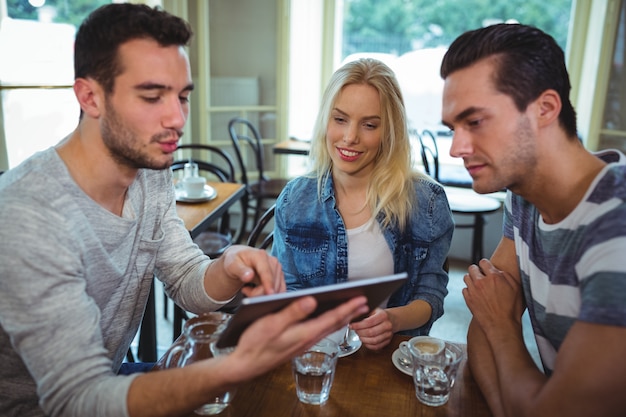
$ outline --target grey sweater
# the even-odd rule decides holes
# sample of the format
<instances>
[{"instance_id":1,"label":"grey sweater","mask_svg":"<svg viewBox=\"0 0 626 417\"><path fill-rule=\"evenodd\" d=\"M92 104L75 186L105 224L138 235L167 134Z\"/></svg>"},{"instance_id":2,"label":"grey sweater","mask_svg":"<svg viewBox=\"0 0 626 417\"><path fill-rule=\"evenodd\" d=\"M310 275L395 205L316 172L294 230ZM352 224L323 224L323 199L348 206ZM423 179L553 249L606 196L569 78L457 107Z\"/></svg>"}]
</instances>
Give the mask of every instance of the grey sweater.
<instances>
[{"instance_id":1,"label":"grey sweater","mask_svg":"<svg viewBox=\"0 0 626 417\"><path fill-rule=\"evenodd\" d=\"M0 363L0 416L127 416L126 398L133 376L116 376L117 371L140 324L153 276L164 282L166 291L185 309L198 313L219 307L205 293L203 283L204 272L211 261L193 244L182 222L177 215L170 171L141 170L128 191L122 217L116 216L93 201L76 185L56 151L52 148L35 155L18 167L0 176Z\"/></svg>"}]
</instances>

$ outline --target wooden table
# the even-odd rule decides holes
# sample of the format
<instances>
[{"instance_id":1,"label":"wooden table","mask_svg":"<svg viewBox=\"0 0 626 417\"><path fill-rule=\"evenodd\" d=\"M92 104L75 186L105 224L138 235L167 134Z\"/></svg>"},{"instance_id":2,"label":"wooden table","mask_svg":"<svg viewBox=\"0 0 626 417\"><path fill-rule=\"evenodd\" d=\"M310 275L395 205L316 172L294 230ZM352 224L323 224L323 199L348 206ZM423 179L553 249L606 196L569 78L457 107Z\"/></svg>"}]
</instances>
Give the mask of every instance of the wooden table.
<instances>
[{"instance_id":1,"label":"wooden table","mask_svg":"<svg viewBox=\"0 0 626 417\"><path fill-rule=\"evenodd\" d=\"M187 229L190 233L193 239L201 232L206 230L209 226L223 215L229 208L243 197L246 188L241 184L237 183L230 183L212 182L208 184L217 191L217 196L212 200L200 203L191 203L177 202L176 206L178 215L184 222Z\"/></svg>"},{"instance_id":2,"label":"wooden table","mask_svg":"<svg viewBox=\"0 0 626 417\"><path fill-rule=\"evenodd\" d=\"M299 155L309 155L311 145L310 141L306 141L293 139L289 139L278 143L273 147L273 152L276 154Z\"/></svg>"},{"instance_id":3,"label":"wooden table","mask_svg":"<svg viewBox=\"0 0 626 417\"><path fill-rule=\"evenodd\" d=\"M462 363L448 403L439 407L431 407L424 405L416 398L412 377L397 370L391 360L392 353L403 339L408 341L409 337L396 335L388 346L380 351L374 352L361 347L356 353L339 359L329 399L322 407L300 403L296 396L294 379L291 372L291 364L287 363L266 374L240 386L231 404L221 415L231 417L272 417L281 416L304 417L397 417L417 416L430 417L488 417L492 416L482 394L472 376L465 359Z\"/></svg>"}]
</instances>

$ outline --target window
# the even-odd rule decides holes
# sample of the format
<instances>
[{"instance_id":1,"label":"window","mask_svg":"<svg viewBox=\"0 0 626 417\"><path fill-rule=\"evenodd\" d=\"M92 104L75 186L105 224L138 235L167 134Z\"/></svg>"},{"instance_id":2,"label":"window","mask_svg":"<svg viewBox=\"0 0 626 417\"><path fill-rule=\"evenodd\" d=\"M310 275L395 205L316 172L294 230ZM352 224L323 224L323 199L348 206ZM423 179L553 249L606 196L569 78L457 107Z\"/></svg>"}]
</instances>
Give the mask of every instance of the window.
<instances>
[{"instance_id":1,"label":"window","mask_svg":"<svg viewBox=\"0 0 626 417\"><path fill-rule=\"evenodd\" d=\"M79 114L79 108L72 89L73 79L73 45L76 27L91 10L110 1L100 0L66 1L62 0L0 0L0 79L0 126L5 127L0 133L0 169L14 167L32 154L55 144L75 128Z\"/></svg>"},{"instance_id":2,"label":"window","mask_svg":"<svg viewBox=\"0 0 626 417\"><path fill-rule=\"evenodd\" d=\"M341 62L335 62L335 69L347 61L366 55L380 59L393 69L403 92L410 129L430 129L436 133L441 164L462 165L462 160L450 157L451 136L448 129L440 124L443 82L439 74L440 64L449 44L459 35L465 31L497 23L518 22L535 26L551 34L565 51L566 50L571 0L557 0L549 2L542 0L501 0L488 2L473 0L461 2L454 0L442 0L435 2L428 0L389 0L383 3L375 0L344 0L338 2L339 11L336 16L342 19L342 32L335 35L340 39L335 43L341 47Z\"/></svg>"},{"instance_id":3,"label":"window","mask_svg":"<svg viewBox=\"0 0 626 417\"><path fill-rule=\"evenodd\" d=\"M316 13L308 9L304 14L306 18L292 23L292 50L306 50L309 54L306 65L298 62L291 62L291 78L290 123L289 134L299 138L311 133L317 110L318 98L308 95L307 104L300 105L294 90L299 91L304 79L308 88L321 79L320 91L324 88L331 73L345 62L363 56L372 56L388 64L395 72L403 92L410 127L417 129L429 128L438 132L438 144L441 164L462 165L461 160L448 156L451 139L448 129L441 125L441 95L443 83L439 75L440 62L448 46L457 36L466 31L494 23L515 21L536 26L551 34L565 51L567 46L570 15L572 0L500 0L488 2L477 0L442 0L438 1L424 0L336 0L323 3L334 5L333 9ZM292 16L297 19L295 11L313 7L303 0L291 0ZM318 61L322 63L322 69L309 70L306 66ZM309 38L304 49L302 36L318 36L317 44ZM328 41L324 36L334 32L333 41ZM315 47L322 44L322 51L318 54ZM322 34L317 34L319 27L323 27ZM325 71L324 66L328 66L331 70ZM306 113L300 111L304 106Z\"/></svg>"}]
</instances>

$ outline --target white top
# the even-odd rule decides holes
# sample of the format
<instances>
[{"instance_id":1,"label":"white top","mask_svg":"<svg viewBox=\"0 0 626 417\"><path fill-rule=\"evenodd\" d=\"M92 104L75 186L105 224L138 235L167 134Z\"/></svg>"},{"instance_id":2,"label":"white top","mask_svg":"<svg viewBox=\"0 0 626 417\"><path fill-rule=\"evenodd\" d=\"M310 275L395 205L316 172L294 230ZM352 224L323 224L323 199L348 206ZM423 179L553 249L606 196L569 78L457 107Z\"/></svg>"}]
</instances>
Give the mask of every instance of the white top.
<instances>
[{"instance_id":1,"label":"white top","mask_svg":"<svg viewBox=\"0 0 626 417\"><path fill-rule=\"evenodd\" d=\"M394 270L393 256L378 223L371 219L363 225L352 229L347 229L348 245L348 281L393 274ZM388 300L385 300L381 306L386 306Z\"/></svg>"}]
</instances>

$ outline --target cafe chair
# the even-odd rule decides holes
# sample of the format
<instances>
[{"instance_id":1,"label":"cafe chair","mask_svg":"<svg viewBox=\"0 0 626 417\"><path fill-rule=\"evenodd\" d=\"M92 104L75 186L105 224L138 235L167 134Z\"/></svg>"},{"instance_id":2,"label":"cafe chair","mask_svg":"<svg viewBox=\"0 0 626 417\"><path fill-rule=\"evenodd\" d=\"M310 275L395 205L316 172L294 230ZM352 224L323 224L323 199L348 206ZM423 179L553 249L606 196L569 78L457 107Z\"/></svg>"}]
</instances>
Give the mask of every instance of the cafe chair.
<instances>
[{"instance_id":1,"label":"cafe chair","mask_svg":"<svg viewBox=\"0 0 626 417\"><path fill-rule=\"evenodd\" d=\"M445 186L450 186L464 188L472 188L472 179L464 166L448 165L443 165L439 164L438 156L437 135L430 130L426 129L418 133L413 133L418 135L421 146L421 153L422 161L426 159L430 159L433 165L428 167L435 170L432 175L441 184Z\"/></svg>"},{"instance_id":2,"label":"cafe chair","mask_svg":"<svg viewBox=\"0 0 626 417\"><path fill-rule=\"evenodd\" d=\"M438 156L438 151L435 136L429 131L413 132L420 144L420 153L425 173L435 180L443 185L453 215L460 215L473 218L473 221L469 223L461 223L455 222L455 228L472 229L472 242L470 259L473 263L477 263L483 258L484 234L484 227L486 223L486 215L496 212L501 208L501 202L497 199L487 196L480 195L469 189L465 189L445 184L440 181L440 168Z\"/></svg>"},{"instance_id":3,"label":"cafe chair","mask_svg":"<svg viewBox=\"0 0 626 417\"><path fill-rule=\"evenodd\" d=\"M238 117L230 120L228 126L229 134L231 138L240 170L241 183L245 185L246 193L243 199L243 203L247 209L242 214L242 223L246 226L250 210L253 214L253 225L257 224L263 212L269 208L263 203L276 199L288 181L284 178L268 178L264 170L265 159L261 137L257 128L248 120ZM252 150L254 165L246 163L247 159L244 154L246 148ZM255 178L251 176L256 171Z\"/></svg>"},{"instance_id":4,"label":"cafe chair","mask_svg":"<svg viewBox=\"0 0 626 417\"><path fill-rule=\"evenodd\" d=\"M271 228L267 226L274 218L276 204L272 204L263 214L250 233L247 240L247 245L253 247L268 250L270 249L273 242L273 224L270 224ZM262 237L262 240L259 242Z\"/></svg>"},{"instance_id":5,"label":"cafe chair","mask_svg":"<svg viewBox=\"0 0 626 417\"><path fill-rule=\"evenodd\" d=\"M230 182L235 182L235 171L234 164L231 157L223 150L217 147L211 145L193 144L185 144L178 147L177 152L179 159L173 162L171 168L175 175L183 172L184 166L187 162L194 162L198 165L199 175L205 177L207 181ZM203 232L194 238L194 242L209 256L213 258L219 257L228 246L239 242L242 238L243 231L240 227L233 235L230 225L230 215L227 211L219 222L215 229ZM182 157L180 151L184 150L196 151L195 153L185 152L190 155L186 157ZM202 159L203 155L199 155L200 151L208 156Z\"/></svg>"}]
</instances>

